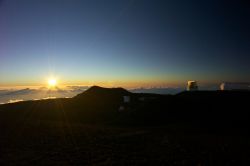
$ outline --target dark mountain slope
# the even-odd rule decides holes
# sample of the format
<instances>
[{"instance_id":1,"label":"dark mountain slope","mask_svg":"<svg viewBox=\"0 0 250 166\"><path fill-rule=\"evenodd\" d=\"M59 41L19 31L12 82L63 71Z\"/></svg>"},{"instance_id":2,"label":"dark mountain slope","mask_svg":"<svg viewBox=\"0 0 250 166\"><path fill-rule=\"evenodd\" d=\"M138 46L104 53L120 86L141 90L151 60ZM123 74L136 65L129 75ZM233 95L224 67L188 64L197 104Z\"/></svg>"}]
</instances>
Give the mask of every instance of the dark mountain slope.
<instances>
[{"instance_id":1,"label":"dark mountain slope","mask_svg":"<svg viewBox=\"0 0 250 166\"><path fill-rule=\"evenodd\" d=\"M96 86L93 86L84 92L74 97L72 100L74 104L79 106L81 105L90 106L94 107L99 106L115 105L117 107L123 100L123 96L132 95L132 93L131 93L126 90L122 88L104 88Z\"/></svg>"},{"instance_id":2,"label":"dark mountain slope","mask_svg":"<svg viewBox=\"0 0 250 166\"><path fill-rule=\"evenodd\" d=\"M10 104L0 105L0 122L6 122L19 119L23 116L31 116L30 121L42 120L46 120L55 121L61 120L59 114L65 114L69 120L74 121L89 122L94 123L99 122L101 123L105 121L110 123L117 115L117 111L119 107L123 101L123 96L130 95L132 96L133 94L121 88L104 88L93 86L84 92L80 94L73 98L65 99L54 99L34 101L27 101L15 103ZM33 116L34 112L36 116Z\"/></svg>"},{"instance_id":3,"label":"dark mountain slope","mask_svg":"<svg viewBox=\"0 0 250 166\"><path fill-rule=\"evenodd\" d=\"M0 165L249 165L250 144L249 123L249 106L250 92L229 92L213 91L185 92L175 95L134 94L119 88L111 89L94 87L71 99L56 99L33 101L28 101L10 104L0 105L0 154ZM131 97L131 102L123 103L123 95ZM122 105L127 108L119 113L118 108Z\"/></svg>"},{"instance_id":4,"label":"dark mountain slope","mask_svg":"<svg viewBox=\"0 0 250 166\"><path fill-rule=\"evenodd\" d=\"M92 86L94 87L90 87L89 89L82 93L74 97L74 98L78 98L93 97L93 96L98 97L103 97L107 96L114 97L119 97L125 95L129 95L132 93L122 88L105 88L97 86Z\"/></svg>"},{"instance_id":5,"label":"dark mountain slope","mask_svg":"<svg viewBox=\"0 0 250 166\"><path fill-rule=\"evenodd\" d=\"M64 113L72 121L76 121L96 123L114 123L156 125L154 124L184 123L201 123L210 126L227 126L231 125L236 126L247 126L250 118L249 111L250 92L230 91L207 91L185 92L175 95L167 95L139 94L131 93L121 88L103 88L95 86L73 98L69 99L60 99L33 101L29 101L2 105L0 107L0 121L6 121L6 119L18 119L19 114L28 114L32 112L36 112L37 117L33 117L34 120L40 119L51 120L59 120L58 114ZM131 100L129 103L124 103L123 96L130 96ZM124 106L125 108L124 112L119 112L118 110L120 106Z\"/></svg>"}]
</instances>

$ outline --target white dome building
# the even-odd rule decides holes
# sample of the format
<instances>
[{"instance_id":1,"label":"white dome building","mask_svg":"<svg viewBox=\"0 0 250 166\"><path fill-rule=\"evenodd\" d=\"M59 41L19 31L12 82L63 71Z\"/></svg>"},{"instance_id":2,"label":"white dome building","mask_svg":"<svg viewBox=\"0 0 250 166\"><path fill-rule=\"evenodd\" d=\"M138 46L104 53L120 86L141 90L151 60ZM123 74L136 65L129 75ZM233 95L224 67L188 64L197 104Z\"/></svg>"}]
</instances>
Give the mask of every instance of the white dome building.
<instances>
[{"instance_id":1,"label":"white dome building","mask_svg":"<svg viewBox=\"0 0 250 166\"><path fill-rule=\"evenodd\" d=\"M198 86L197 81L188 81L187 84L187 91L197 91L198 90Z\"/></svg>"}]
</instances>

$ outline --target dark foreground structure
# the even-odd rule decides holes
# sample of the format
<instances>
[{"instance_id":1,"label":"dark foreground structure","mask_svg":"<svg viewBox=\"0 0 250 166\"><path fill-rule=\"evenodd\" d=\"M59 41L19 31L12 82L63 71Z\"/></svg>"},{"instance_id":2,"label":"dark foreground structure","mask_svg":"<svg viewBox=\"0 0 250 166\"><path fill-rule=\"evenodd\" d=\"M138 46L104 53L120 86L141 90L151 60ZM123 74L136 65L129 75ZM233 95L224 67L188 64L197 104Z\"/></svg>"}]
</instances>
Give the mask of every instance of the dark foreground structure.
<instances>
[{"instance_id":1,"label":"dark foreground structure","mask_svg":"<svg viewBox=\"0 0 250 166\"><path fill-rule=\"evenodd\" d=\"M21 102L17 103L0 105L0 165L198 165L250 165L250 139L249 127L250 120L249 111L250 91L204 91L184 92L174 95L137 94L131 93L121 88L110 89L97 87L93 87L71 99L59 99Z\"/></svg>"}]
</instances>

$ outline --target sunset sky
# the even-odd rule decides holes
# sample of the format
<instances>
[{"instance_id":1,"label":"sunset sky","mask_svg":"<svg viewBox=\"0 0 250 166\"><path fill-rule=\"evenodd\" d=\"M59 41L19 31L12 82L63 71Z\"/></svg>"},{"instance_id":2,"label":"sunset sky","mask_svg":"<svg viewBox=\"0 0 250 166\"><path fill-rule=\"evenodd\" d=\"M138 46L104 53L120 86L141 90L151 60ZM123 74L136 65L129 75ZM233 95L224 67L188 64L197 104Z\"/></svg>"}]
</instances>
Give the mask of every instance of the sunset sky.
<instances>
[{"instance_id":1,"label":"sunset sky","mask_svg":"<svg viewBox=\"0 0 250 166\"><path fill-rule=\"evenodd\" d=\"M153 0L0 0L0 86L19 86L44 85L52 77L57 79L58 84L82 85L101 84L108 86L170 86L183 84L188 80L195 80L205 83L218 83L224 81L250 82L250 2L238 0L232 1L209 0L205 1Z\"/></svg>"}]
</instances>

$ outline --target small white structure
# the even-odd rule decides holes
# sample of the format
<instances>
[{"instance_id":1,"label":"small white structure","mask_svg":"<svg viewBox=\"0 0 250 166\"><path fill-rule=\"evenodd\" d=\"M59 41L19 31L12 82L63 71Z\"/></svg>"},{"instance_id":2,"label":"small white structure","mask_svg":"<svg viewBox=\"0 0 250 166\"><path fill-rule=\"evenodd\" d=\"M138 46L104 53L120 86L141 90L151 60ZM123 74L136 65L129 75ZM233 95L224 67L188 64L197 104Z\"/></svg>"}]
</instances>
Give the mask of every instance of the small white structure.
<instances>
[{"instance_id":1,"label":"small white structure","mask_svg":"<svg viewBox=\"0 0 250 166\"><path fill-rule=\"evenodd\" d=\"M220 90L223 90L221 91L226 90L250 90L250 83L239 83L227 82L223 82L225 83L221 83L220 88Z\"/></svg>"},{"instance_id":2,"label":"small white structure","mask_svg":"<svg viewBox=\"0 0 250 166\"><path fill-rule=\"evenodd\" d=\"M126 103L130 103L130 96L123 96L123 102Z\"/></svg>"},{"instance_id":3,"label":"small white structure","mask_svg":"<svg viewBox=\"0 0 250 166\"><path fill-rule=\"evenodd\" d=\"M198 85L196 81L188 81L187 84L187 91L197 91L198 89Z\"/></svg>"}]
</instances>

